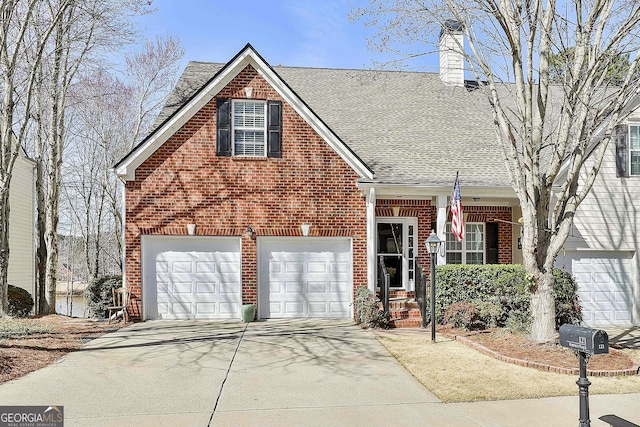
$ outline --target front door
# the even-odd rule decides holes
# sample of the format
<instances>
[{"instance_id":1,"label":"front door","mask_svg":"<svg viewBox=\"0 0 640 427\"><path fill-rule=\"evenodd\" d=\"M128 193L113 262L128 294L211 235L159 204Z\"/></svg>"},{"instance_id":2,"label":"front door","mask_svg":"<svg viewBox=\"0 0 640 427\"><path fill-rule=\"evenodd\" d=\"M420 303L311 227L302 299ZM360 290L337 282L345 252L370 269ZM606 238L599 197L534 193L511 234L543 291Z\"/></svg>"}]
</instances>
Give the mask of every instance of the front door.
<instances>
[{"instance_id":1,"label":"front door","mask_svg":"<svg viewBox=\"0 0 640 427\"><path fill-rule=\"evenodd\" d=\"M417 240L417 218L395 218L379 218L376 225L377 235L377 252L378 260L382 259L384 267L390 276L390 287L397 289L405 289L409 291L414 290L415 263L415 258L417 254L416 246ZM382 278L378 277L378 287Z\"/></svg>"}]
</instances>

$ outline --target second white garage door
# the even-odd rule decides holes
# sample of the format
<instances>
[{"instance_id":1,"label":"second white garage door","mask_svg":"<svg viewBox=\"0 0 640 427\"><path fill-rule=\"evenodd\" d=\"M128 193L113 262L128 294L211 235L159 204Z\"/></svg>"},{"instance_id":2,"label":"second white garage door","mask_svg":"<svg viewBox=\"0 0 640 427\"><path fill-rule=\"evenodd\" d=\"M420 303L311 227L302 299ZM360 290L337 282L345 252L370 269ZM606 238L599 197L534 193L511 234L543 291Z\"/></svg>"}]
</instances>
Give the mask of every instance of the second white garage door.
<instances>
[{"instance_id":1,"label":"second white garage door","mask_svg":"<svg viewBox=\"0 0 640 427\"><path fill-rule=\"evenodd\" d=\"M351 240L347 238L265 238L258 238L259 280L259 314L261 318L347 318L351 317L352 289L352 263Z\"/></svg>"},{"instance_id":2,"label":"second white garage door","mask_svg":"<svg viewBox=\"0 0 640 427\"><path fill-rule=\"evenodd\" d=\"M633 280L631 274L631 262L632 252L603 252L579 251L571 252L567 251L564 256L560 255L557 262L558 267L566 267L575 277L579 287L579 296L582 307L584 323L588 326L630 326L632 322L632 310Z\"/></svg>"}]
</instances>

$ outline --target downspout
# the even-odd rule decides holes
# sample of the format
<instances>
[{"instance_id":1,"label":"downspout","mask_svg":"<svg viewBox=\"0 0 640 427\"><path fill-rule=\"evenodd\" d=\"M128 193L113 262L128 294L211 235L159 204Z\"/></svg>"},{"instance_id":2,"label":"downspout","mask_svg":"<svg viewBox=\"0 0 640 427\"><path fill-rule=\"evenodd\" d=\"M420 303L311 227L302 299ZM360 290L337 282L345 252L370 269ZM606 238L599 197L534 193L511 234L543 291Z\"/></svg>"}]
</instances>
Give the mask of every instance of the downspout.
<instances>
[{"instance_id":1,"label":"downspout","mask_svg":"<svg viewBox=\"0 0 640 427\"><path fill-rule=\"evenodd\" d=\"M367 244L367 275L368 287L372 292L376 293L376 276L377 272L376 261L376 232L375 221L376 217L375 213L376 203L376 192L373 186L369 190L366 201L366 220L367 224L366 228L367 232L367 236L366 240Z\"/></svg>"}]
</instances>

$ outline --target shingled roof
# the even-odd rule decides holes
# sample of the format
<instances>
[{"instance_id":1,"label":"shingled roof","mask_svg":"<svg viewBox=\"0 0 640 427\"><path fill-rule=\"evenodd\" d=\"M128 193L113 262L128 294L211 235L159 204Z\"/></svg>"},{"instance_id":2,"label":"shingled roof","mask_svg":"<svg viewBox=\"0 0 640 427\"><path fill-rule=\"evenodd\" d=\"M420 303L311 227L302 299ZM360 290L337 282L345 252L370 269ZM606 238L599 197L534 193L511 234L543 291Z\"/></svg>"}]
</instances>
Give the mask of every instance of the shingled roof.
<instances>
[{"instance_id":1,"label":"shingled roof","mask_svg":"<svg viewBox=\"0 0 640 427\"><path fill-rule=\"evenodd\" d=\"M430 185L451 185L458 170L463 184L484 187L510 187L508 173L496 138L489 106L485 95L481 91L445 85L436 73L289 67L276 66L271 67L280 77L310 108L375 174L375 181L380 183ZM156 122L157 126L170 117L214 76L226 64L203 62L189 62Z\"/></svg>"}]
</instances>

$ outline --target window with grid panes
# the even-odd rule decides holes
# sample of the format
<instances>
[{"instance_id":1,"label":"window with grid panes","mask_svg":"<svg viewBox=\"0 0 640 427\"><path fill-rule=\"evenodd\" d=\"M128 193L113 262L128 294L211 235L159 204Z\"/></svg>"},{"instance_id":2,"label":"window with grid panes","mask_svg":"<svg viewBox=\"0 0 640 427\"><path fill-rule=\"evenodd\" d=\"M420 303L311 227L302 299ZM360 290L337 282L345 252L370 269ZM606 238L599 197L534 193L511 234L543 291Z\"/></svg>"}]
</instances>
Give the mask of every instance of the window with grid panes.
<instances>
[{"instance_id":1,"label":"window with grid panes","mask_svg":"<svg viewBox=\"0 0 640 427\"><path fill-rule=\"evenodd\" d=\"M485 223L465 223L465 237L462 241L458 241L451 231L451 224L448 222L446 234L446 264L485 264Z\"/></svg>"},{"instance_id":2,"label":"window with grid panes","mask_svg":"<svg viewBox=\"0 0 640 427\"><path fill-rule=\"evenodd\" d=\"M233 154L237 156L266 156L266 102L253 100L234 100L232 113L233 121Z\"/></svg>"},{"instance_id":3,"label":"window with grid panes","mask_svg":"<svg viewBox=\"0 0 640 427\"><path fill-rule=\"evenodd\" d=\"M630 125L629 128L629 146L630 168L630 175L640 175L640 125Z\"/></svg>"}]
</instances>

